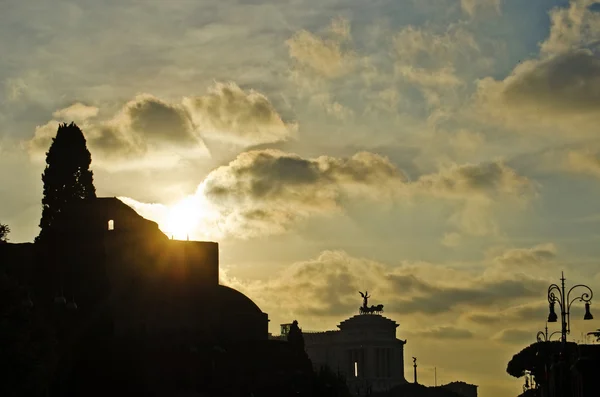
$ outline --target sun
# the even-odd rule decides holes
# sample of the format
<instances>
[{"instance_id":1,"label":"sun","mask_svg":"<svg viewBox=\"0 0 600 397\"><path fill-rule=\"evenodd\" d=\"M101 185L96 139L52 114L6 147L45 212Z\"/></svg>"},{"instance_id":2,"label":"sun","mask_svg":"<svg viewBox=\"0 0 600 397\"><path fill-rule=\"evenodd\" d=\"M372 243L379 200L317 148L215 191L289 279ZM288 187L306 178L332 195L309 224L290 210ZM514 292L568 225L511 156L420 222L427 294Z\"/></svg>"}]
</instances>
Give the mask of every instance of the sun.
<instances>
[{"instance_id":1,"label":"sun","mask_svg":"<svg viewBox=\"0 0 600 397\"><path fill-rule=\"evenodd\" d=\"M194 197L190 196L171 206L166 215L163 228L169 237L173 237L175 239L187 239L195 230L199 224L202 214L202 209L198 202Z\"/></svg>"}]
</instances>

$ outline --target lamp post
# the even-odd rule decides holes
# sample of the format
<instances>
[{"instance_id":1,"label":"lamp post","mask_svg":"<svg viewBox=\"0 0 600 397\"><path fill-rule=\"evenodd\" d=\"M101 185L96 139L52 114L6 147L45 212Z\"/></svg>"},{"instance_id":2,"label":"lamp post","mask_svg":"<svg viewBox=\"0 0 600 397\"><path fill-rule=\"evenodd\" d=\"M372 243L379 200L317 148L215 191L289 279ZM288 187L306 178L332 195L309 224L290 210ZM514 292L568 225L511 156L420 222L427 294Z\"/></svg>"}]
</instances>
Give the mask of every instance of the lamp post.
<instances>
[{"instance_id":1,"label":"lamp post","mask_svg":"<svg viewBox=\"0 0 600 397\"><path fill-rule=\"evenodd\" d=\"M577 301L584 302L585 304L585 311L584 320L591 320L593 317L590 311L590 303L593 296L593 292L590 287L580 284L571 287L566 293L565 288L565 284L564 271L562 274L560 287L556 284L551 284L548 289L549 314L547 322L552 323L557 322L558 317L555 311L555 304L558 303L561 311L561 340L563 344L566 343L567 334L570 334L570 309L572 304ZM571 299L570 294L577 289L583 289L585 292Z\"/></svg>"},{"instance_id":2,"label":"lamp post","mask_svg":"<svg viewBox=\"0 0 600 397\"><path fill-rule=\"evenodd\" d=\"M561 333L561 331L555 331L549 334L548 333L548 327L546 322L545 330L543 331L539 331L536 336L537 342L547 342L551 340L552 336L556 335Z\"/></svg>"}]
</instances>

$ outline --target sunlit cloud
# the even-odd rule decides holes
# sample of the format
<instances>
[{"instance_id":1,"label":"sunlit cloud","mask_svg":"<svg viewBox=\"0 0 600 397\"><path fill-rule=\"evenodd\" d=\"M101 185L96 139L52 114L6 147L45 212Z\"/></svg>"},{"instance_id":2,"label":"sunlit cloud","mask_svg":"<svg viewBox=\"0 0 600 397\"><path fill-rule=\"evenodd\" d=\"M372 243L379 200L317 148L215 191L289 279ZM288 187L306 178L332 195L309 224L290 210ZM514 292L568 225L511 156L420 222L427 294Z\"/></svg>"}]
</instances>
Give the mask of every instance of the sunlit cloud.
<instances>
[{"instance_id":1,"label":"sunlit cloud","mask_svg":"<svg viewBox=\"0 0 600 397\"><path fill-rule=\"evenodd\" d=\"M500 162L479 164L452 165L435 173L423 175L411 182L405 173L383 156L367 152L360 152L351 157L341 158L322 156L310 159L298 155L275 150L243 152L233 161L210 172L198 187L196 204L202 202L203 208L197 211L206 212L209 206L212 217L213 227L197 224L196 229L210 230L217 236L227 235L242 238L260 237L288 232L304 220L314 216L326 217L344 213L347 200L354 200L406 205L421 197L442 201L455 206L455 213L447 221L461 232L470 235L481 236L497 232L491 210L498 204L514 203L521 207L536 195L535 183ZM445 245L457 245L461 236L455 232L446 240ZM160 219L151 218L162 224L166 220Z\"/></svg>"},{"instance_id":2,"label":"sunlit cloud","mask_svg":"<svg viewBox=\"0 0 600 397\"><path fill-rule=\"evenodd\" d=\"M461 6L463 11L469 15L473 16L479 11L490 9L494 11L499 14L501 11L502 0L460 0Z\"/></svg>"},{"instance_id":3,"label":"sunlit cloud","mask_svg":"<svg viewBox=\"0 0 600 397\"><path fill-rule=\"evenodd\" d=\"M589 8L592 4L598 4L598 0L570 0L568 7L556 7L550 12L551 28L547 39L541 45L541 53L546 56L551 56L569 51L575 48L583 48L597 45L597 40L600 39L600 14Z\"/></svg>"},{"instance_id":4,"label":"sunlit cloud","mask_svg":"<svg viewBox=\"0 0 600 397\"><path fill-rule=\"evenodd\" d=\"M474 111L481 117L518 131L533 133L537 131L550 135L558 132L568 136L594 135L594 127L598 121L597 110L599 102L600 62L598 58L598 43L600 39L600 14L591 10L589 6L598 2L591 0L572 0L567 8L556 7L551 13L551 26L548 38L540 44L540 52L538 57L522 60L503 81L488 77L480 79L474 98Z\"/></svg>"},{"instance_id":5,"label":"sunlit cloud","mask_svg":"<svg viewBox=\"0 0 600 397\"><path fill-rule=\"evenodd\" d=\"M234 83L215 83L207 95L183 98L181 102L169 102L149 94L141 94L129 101L113 116L107 119L97 119L99 108L78 103L53 112L55 119L37 127L33 138L26 143L30 153L35 158L42 158L55 135L59 122L78 121L98 165L112 168L126 167L131 168L146 166L165 167L172 166L182 159L206 157L210 155L204 139L210 138L218 141L235 143L241 147L287 140L297 129L297 124L284 122L266 96L252 90L246 92Z\"/></svg>"},{"instance_id":6,"label":"sunlit cloud","mask_svg":"<svg viewBox=\"0 0 600 397\"><path fill-rule=\"evenodd\" d=\"M344 43L350 36L350 26L348 21L340 18L337 18L332 21L329 31L331 37L322 37L305 30L298 31L291 38L286 41L289 51L290 57L297 61L299 65L327 78L333 78L342 76L350 72L353 68L355 64L355 55L353 51L346 48Z\"/></svg>"},{"instance_id":7,"label":"sunlit cloud","mask_svg":"<svg viewBox=\"0 0 600 397\"><path fill-rule=\"evenodd\" d=\"M95 117L98 115L100 109L94 106L86 105L80 102L77 102L72 105L68 107L58 110L52 114L55 119L63 120L66 122L74 121L79 122Z\"/></svg>"},{"instance_id":8,"label":"sunlit cloud","mask_svg":"<svg viewBox=\"0 0 600 397\"><path fill-rule=\"evenodd\" d=\"M192 118L204 137L208 137L223 141L230 141L245 146L282 141L288 139L297 129L297 124L292 122L286 123L265 95L253 90L245 91L234 83L216 83L209 91L208 95L185 98L183 102L189 111Z\"/></svg>"},{"instance_id":9,"label":"sunlit cloud","mask_svg":"<svg viewBox=\"0 0 600 397\"><path fill-rule=\"evenodd\" d=\"M589 150L583 150L577 151L573 150L568 152L565 159L564 164L565 169L571 172L591 175L595 177L600 177L600 154Z\"/></svg>"},{"instance_id":10,"label":"sunlit cloud","mask_svg":"<svg viewBox=\"0 0 600 397\"><path fill-rule=\"evenodd\" d=\"M495 320L499 309L510 312L512 321L504 321L504 326L508 328L530 309L545 315L545 307L538 306L530 308L522 305L533 297L542 296L546 286L546 280L530 276L517 276L507 273L490 278L478 273L454 269L444 264L416 263L403 262L394 266L363 258L356 258L343 251L325 251L313 259L292 264L267 280L255 281L244 281L225 275L222 282L242 290L279 319L297 318L312 328L321 323L330 324L338 319L352 315L360 305L357 291L367 289L373 297L373 304L383 303L386 316L401 316L405 323L417 325L425 333L424 337L433 337L445 329L449 338L467 338L476 337L480 329L471 327L471 333L464 332L464 327L468 327L456 313L474 313L467 318L489 329L499 329ZM487 266L495 266L493 262Z\"/></svg>"}]
</instances>

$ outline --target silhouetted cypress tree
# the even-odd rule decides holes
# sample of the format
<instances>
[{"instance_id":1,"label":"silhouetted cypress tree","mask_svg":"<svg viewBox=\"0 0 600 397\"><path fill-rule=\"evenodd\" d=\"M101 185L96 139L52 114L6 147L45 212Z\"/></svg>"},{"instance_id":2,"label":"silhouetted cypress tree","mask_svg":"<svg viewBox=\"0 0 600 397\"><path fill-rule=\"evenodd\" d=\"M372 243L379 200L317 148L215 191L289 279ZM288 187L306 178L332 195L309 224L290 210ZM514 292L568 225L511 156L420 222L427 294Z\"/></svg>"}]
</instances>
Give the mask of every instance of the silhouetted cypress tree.
<instances>
[{"instance_id":1,"label":"silhouetted cypress tree","mask_svg":"<svg viewBox=\"0 0 600 397\"><path fill-rule=\"evenodd\" d=\"M9 229L8 225L2 224L0 224L0 243L4 243L8 241L8 237L7 237L10 232L10 227Z\"/></svg>"},{"instance_id":2,"label":"silhouetted cypress tree","mask_svg":"<svg viewBox=\"0 0 600 397\"><path fill-rule=\"evenodd\" d=\"M35 242L45 241L52 233L53 227L63 211L71 204L79 200L97 197L93 183L93 172L89 169L91 162L91 155L87 148L85 138L80 128L74 122L70 124L60 124L55 137L46 155L46 167L42 175L42 179L44 186L42 203L43 207L40 225L41 230Z\"/></svg>"}]
</instances>

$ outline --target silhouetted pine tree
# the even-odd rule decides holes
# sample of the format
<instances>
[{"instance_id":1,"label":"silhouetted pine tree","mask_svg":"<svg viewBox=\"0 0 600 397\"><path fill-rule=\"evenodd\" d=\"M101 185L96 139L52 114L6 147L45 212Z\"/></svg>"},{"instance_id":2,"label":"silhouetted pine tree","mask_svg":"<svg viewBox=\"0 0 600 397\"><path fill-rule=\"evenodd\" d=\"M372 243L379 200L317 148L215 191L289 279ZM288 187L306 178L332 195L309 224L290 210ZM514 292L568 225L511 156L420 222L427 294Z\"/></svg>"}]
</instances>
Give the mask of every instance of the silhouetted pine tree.
<instances>
[{"instance_id":1,"label":"silhouetted pine tree","mask_svg":"<svg viewBox=\"0 0 600 397\"><path fill-rule=\"evenodd\" d=\"M40 225L41 230L35 242L45 241L51 235L54 227L62 212L71 204L79 200L97 197L93 183L93 172L89 169L91 162L91 155L87 148L85 138L80 128L74 122L70 124L60 124L46 157L46 167L42 175L42 179L44 186L42 203L43 207Z\"/></svg>"}]
</instances>

